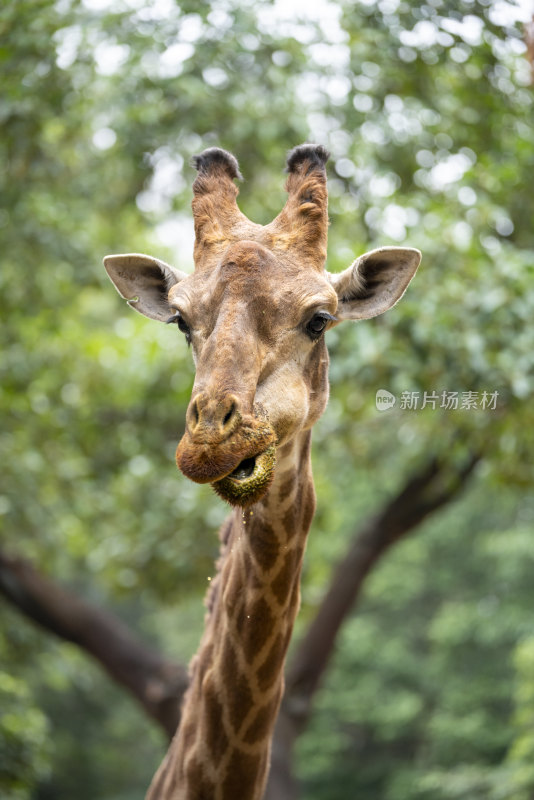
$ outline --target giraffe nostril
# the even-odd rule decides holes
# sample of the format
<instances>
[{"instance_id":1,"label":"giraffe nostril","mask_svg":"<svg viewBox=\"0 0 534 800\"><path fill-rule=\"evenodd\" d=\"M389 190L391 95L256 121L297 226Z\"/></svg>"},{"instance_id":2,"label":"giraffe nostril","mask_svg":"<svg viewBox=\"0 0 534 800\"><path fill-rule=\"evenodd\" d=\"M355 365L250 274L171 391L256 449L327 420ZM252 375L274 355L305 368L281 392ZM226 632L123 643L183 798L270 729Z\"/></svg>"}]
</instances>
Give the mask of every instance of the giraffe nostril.
<instances>
[{"instance_id":1,"label":"giraffe nostril","mask_svg":"<svg viewBox=\"0 0 534 800\"><path fill-rule=\"evenodd\" d=\"M201 413L199 406L198 398L195 398L191 403L187 411L186 420L190 432L194 432L200 425Z\"/></svg>"},{"instance_id":2,"label":"giraffe nostril","mask_svg":"<svg viewBox=\"0 0 534 800\"><path fill-rule=\"evenodd\" d=\"M232 418L234 414L236 409L235 404L236 403L232 402L229 409L228 410L223 419L223 426L225 426L225 428Z\"/></svg>"},{"instance_id":3,"label":"giraffe nostril","mask_svg":"<svg viewBox=\"0 0 534 800\"><path fill-rule=\"evenodd\" d=\"M218 396L211 395L206 392L201 392L191 400L186 417L187 428L190 435L198 438L207 437L215 442L219 438L221 442L232 433L239 421L240 417L239 413L240 407L239 399L233 395Z\"/></svg>"}]
</instances>

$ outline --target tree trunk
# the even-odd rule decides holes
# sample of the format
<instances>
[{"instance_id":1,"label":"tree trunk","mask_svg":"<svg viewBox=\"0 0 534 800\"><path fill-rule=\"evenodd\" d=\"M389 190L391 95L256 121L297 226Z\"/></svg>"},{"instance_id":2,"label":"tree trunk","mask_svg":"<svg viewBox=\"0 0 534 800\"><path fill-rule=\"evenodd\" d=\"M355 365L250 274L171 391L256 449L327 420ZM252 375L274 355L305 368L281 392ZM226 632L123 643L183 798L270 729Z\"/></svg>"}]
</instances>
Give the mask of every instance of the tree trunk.
<instances>
[{"instance_id":1,"label":"tree trunk","mask_svg":"<svg viewBox=\"0 0 534 800\"><path fill-rule=\"evenodd\" d=\"M179 723L181 698L187 686L188 680L186 668L165 658L152 648L145 645L120 620L110 613L90 604L41 575L26 560L9 557L0 551L0 592L19 610L46 630L77 645L92 655L116 682L128 689L145 710L165 731L171 739Z\"/></svg>"}]
</instances>

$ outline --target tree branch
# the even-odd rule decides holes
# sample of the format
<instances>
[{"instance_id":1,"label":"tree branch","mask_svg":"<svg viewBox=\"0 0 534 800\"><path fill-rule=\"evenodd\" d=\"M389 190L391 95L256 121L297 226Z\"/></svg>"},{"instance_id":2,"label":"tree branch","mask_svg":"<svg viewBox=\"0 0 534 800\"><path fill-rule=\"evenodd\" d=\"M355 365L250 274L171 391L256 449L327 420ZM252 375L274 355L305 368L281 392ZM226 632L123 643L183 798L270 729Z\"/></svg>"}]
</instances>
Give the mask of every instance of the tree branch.
<instances>
[{"instance_id":1,"label":"tree branch","mask_svg":"<svg viewBox=\"0 0 534 800\"><path fill-rule=\"evenodd\" d=\"M115 682L128 689L145 710L165 731L169 738L173 736L179 723L181 698L188 684L187 669L182 665L170 661L135 637L128 627L112 614L86 602L73 593L60 587L42 575L27 561L0 553L0 592L7 600L27 617L48 631L63 639L72 642L95 658Z\"/></svg>"},{"instance_id":2,"label":"tree branch","mask_svg":"<svg viewBox=\"0 0 534 800\"><path fill-rule=\"evenodd\" d=\"M481 457L477 454L470 457L462 468L453 472L436 458L431 459L409 479L399 493L376 515L368 520L355 534L345 555L334 570L330 584L315 617L297 648L287 672L286 689L273 742L272 767L265 800L292 800L299 794L292 772L291 756L294 742L308 721L314 696L334 650L337 635L345 619L357 600L367 575L381 557L390 547L416 528L427 516L445 505L458 495Z\"/></svg>"}]
</instances>

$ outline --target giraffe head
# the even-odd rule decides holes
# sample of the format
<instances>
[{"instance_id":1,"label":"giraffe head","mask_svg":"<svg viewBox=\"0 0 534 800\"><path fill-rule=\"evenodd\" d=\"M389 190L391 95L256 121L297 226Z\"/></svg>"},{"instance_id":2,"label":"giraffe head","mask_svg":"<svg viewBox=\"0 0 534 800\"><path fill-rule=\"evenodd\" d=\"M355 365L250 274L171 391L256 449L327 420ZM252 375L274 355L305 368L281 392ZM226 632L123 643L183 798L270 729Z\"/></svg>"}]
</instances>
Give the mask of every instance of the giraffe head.
<instances>
[{"instance_id":1,"label":"giraffe head","mask_svg":"<svg viewBox=\"0 0 534 800\"><path fill-rule=\"evenodd\" d=\"M177 464L184 474L196 482L212 484L214 489L231 504L245 506L258 501L266 493L274 475L277 449L318 420L328 400L328 356L324 340L325 331L343 321L369 318L385 312L401 297L420 263L420 252L410 248L384 247L361 256L343 272L332 275L325 270L327 235L326 149L317 145L301 145L288 153L287 202L278 216L266 227L249 221L237 207L235 178L241 178L236 158L221 149L211 147L193 160L198 172L194 185L193 211L195 227L195 272L188 276L154 257L136 254L106 256L105 267L116 288L134 309L153 319L176 324L192 348L197 373L186 417L186 429L177 449Z\"/></svg>"}]
</instances>

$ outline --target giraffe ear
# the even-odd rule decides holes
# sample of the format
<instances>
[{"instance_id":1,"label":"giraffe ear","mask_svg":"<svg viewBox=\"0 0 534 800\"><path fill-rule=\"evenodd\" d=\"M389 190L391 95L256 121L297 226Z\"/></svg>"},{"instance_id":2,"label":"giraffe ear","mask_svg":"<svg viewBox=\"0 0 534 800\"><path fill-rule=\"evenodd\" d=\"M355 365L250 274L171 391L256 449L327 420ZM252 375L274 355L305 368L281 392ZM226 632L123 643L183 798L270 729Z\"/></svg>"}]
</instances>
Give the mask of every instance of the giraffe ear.
<instances>
[{"instance_id":1,"label":"giraffe ear","mask_svg":"<svg viewBox=\"0 0 534 800\"><path fill-rule=\"evenodd\" d=\"M339 320L350 319L354 320L371 318L383 313L393 306L402 296L418 268L421 258L421 251L411 248L385 247L368 252L356 259L352 266L340 273L329 275L332 284L338 295L339 301L336 315Z\"/></svg>"},{"instance_id":2,"label":"giraffe ear","mask_svg":"<svg viewBox=\"0 0 534 800\"><path fill-rule=\"evenodd\" d=\"M172 313L168 300L168 293L171 287L188 276L187 274L179 271L162 261L147 255L133 253L127 254L109 255L104 258L104 265L108 275L121 296L128 301L128 305L149 318L165 322Z\"/></svg>"}]
</instances>

